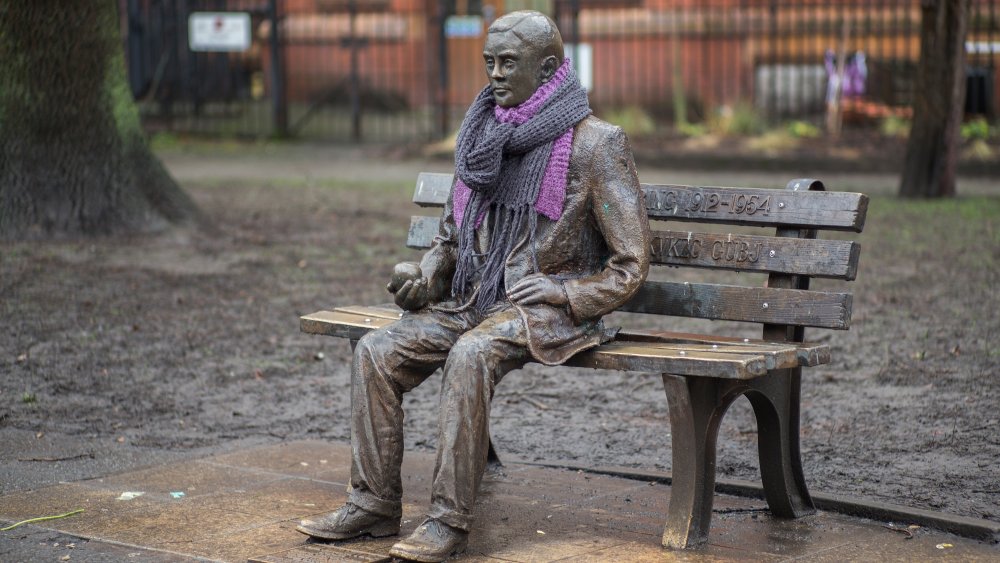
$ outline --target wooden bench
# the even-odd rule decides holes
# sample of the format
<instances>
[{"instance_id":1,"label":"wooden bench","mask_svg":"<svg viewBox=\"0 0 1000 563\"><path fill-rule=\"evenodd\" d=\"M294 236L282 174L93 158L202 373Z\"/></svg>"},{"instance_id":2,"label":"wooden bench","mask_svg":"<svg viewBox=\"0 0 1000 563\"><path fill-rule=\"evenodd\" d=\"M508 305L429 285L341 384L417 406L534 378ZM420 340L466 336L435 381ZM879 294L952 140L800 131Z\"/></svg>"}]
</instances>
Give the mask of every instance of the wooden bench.
<instances>
[{"instance_id":1,"label":"wooden bench","mask_svg":"<svg viewBox=\"0 0 1000 563\"><path fill-rule=\"evenodd\" d=\"M826 192L820 181L798 178L783 189L725 188L643 184L646 208L653 227L651 265L767 273L763 286L729 285L648 280L635 297L619 310L627 312L758 323L764 326L760 340L648 330L623 329L614 341L574 356L566 366L661 373L668 401L672 435L672 490L662 545L681 549L706 541L709 531L715 480L716 437L726 409L740 394L748 396L758 423L760 471L770 511L777 517L798 517L815 511L801 469L799 442L800 368L830 362L829 346L804 341L804 327L849 329L852 305L851 293L808 290L810 277L854 280L861 246L852 240L816 239L817 230L862 231L869 199L861 193ZM352 306L301 316L301 331L350 339L353 345L366 332L393 322L401 313L392 306ZM446 201L453 176L423 173L418 178L413 202L422 207L441 207ZM440 217L412 217L407 245L416 249L428 248L438 228ZM775 228L772 234L727 233L718 224ZM678 222L697 223L695 231L679 230ZM675 230L656 230L661 225Z\"/></svg>"}]
</instances>

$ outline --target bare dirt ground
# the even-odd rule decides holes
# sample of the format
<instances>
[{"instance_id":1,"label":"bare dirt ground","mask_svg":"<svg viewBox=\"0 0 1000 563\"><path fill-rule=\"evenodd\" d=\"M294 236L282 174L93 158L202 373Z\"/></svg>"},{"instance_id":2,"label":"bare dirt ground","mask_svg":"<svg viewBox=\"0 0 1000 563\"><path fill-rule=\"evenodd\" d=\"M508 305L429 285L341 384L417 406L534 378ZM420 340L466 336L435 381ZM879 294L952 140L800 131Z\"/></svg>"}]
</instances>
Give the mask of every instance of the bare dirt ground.
<instances>
[{"instance_id":1,"label":"bare dirt ground","mask_svg":"<svg viewBox=\"0 0 1000 563\"><path fill-rule=\"evenodd\" d=\"M236 441L317 438L348 441L348 342L299 334L297 316L333 306L387 301L383 285L394 263L419 256L404 246L413 180L420 169L447 171L447 163L371 159L358 150L312 147L235 147L204 155L176 150L163 155L168 165L218 228L216 234L175 233L154 237L6 244L0 250L0 427L168 452L224 445ZM809 330L806 336L832 345L834 362L805 373L802 424L803 458L808 484L820 490L1000 521L1000 436L1000 191L989 181L962 180L957 201L911 202L892 198L896 180L888 176L825 176L829 188L873 194L858 280L849 285L854 292L854 324L848 332ZM670 470L669 414L657 375L530 366L505 378L495 398L491 429L501 453L525 459ZM718 471L721 478L757 479L756 430L747 401L740 399L729 412L719 439ZM408 449L433 449L439 375L406 398ZM639 167L643 181L781 187L793 174L692 173ZM724 323L638 318L621 322L717 332L747 331ZM817 287L842 288L838 283L817 282ZM671 269L655 276L682 275Z\"/></svg>"}]
</instances>

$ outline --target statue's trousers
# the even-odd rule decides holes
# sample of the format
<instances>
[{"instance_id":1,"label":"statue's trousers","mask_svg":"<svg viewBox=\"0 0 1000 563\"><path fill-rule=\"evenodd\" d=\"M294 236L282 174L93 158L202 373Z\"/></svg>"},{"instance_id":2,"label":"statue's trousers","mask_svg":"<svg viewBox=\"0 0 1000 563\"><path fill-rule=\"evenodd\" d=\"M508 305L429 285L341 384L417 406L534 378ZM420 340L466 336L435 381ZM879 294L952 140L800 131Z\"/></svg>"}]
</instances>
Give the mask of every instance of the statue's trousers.
<instances>
[{"instance_id":1,"label":"statue's trousers","mask_svg":"<svg viewBox=\"0 0 1000 563\"><path fill-rule=\"evenodd\" d=\"M403 412L401 405L403 394L425 381L436 369L443 366L443 378L439 409L436 462L433 479L431 504L428 515L456 528L470 530L476 493L485 468L488 453L490 405L495 387L504 374L523 365L528 357L526 327L517 311L508 305L497 305L484 315L471 309L459 313L435 311L405 314L400 320L363 336L355 348L352 376L352 465L350 501L362 508L383 515L399 514L402 491L400 469L403 453Z\"/></svg>"}]
</instances>

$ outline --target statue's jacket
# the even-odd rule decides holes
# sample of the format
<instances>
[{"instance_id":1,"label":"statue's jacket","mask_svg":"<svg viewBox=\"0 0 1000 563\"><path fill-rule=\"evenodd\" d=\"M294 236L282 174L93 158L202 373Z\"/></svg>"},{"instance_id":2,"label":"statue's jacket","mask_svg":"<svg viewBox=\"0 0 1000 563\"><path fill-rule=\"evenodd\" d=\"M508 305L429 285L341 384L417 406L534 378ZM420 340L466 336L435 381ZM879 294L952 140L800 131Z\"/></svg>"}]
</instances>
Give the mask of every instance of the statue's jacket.
<instances>
[{"instance_id":1,"label":"statue's jacket","mask_svg":"<svg viewBox=\"0 0 1000 563\"><path fill-rule=\"evenodd\" d=\"M641 286L648 272L650 233L645 207L628 138L619 128L590 115L575 127L563 213L556 222L539 214L535 242L538 267L541 272L563 281L569 303L565 308L545 304L525 306L515 305L527 326L529 350L535 360L548 365L562 364L574 354L607 340L613 333L604 329L601 317L627 302ZM452 196L448 197L434 244L421 261L421 271L429 279L432 296L445 301L449 294L457 256L457 229L452 212ZM508 291L521 279L535 272L529 233L518 233L519 239L506 262L504 276L505 287ZM484 220L476 230L478 250L485 248L490 236L489 221Z\"/></svg>"}]
</instances>

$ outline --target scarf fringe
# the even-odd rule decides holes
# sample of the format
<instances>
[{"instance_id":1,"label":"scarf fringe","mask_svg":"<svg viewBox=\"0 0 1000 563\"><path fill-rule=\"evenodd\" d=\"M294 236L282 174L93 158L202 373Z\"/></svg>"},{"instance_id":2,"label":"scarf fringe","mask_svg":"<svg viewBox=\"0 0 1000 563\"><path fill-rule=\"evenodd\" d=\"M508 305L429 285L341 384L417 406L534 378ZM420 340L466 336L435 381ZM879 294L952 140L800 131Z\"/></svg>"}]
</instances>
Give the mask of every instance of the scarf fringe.
<instances>
[{"instance_id":1,"label":"scarf fringe","mask_svg":"<svg viewBox=\"0 0 1000 563\"><path fill-rule=\"evenodd\" d=\"M528 102L511 109L496 108L490 88L486 88L478 95L469 110L458 134L456 150L456 186L453 201L458 229L458 257L452 285L453 295L461 301L474 298L476 310L483 312L504 296L505 263L522 233L527 233L531 243L532 267L539 272L536 252L537 202L544 182L556 181L557 174L549 174L550 161L568 166L573 127L591 113L586 94L566 59L553 80L543 86ZM488 213L492 219L489 246L485 253L475 253L476 229ZM549 200L553 196L547 193L546 204L557 208L561 216L561 197L557 207ZM564 198L566 177L564 172L560 180ZM478 276L479 291L472 292ZM530 104L532 113L523 111Z\"/></svg>"}]
</instances>

